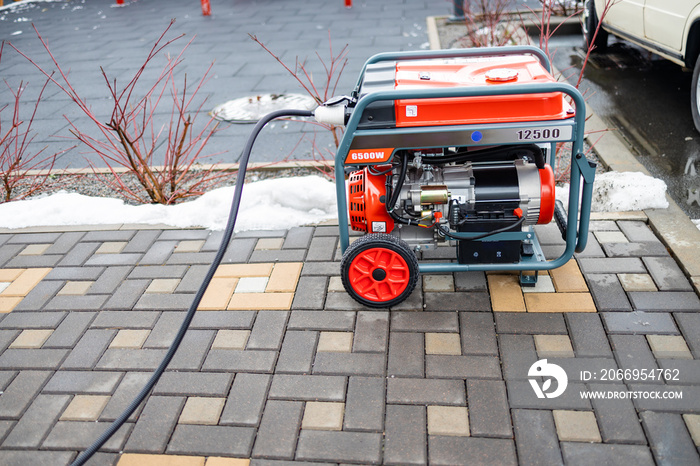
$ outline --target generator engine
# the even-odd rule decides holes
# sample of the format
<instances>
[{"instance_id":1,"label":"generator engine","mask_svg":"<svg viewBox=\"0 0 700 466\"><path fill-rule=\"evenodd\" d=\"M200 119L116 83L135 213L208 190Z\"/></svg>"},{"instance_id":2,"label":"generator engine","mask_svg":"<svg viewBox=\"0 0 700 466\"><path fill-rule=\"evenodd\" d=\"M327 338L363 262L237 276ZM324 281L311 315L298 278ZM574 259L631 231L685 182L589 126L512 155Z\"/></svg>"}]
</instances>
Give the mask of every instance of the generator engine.
<instances>
[{"instance_id":1,"label":"generator engine","mask_svg":"<svg viewBox=\"0 0 700 466\"><path fill-rule=\"evenodd\" d=\"M498 146L468 150L464 148L452 148L397 151L391 163L367 166L350 174L348 182L348 200L350 224L353 229L367 233L388 233L402 240L416 251L431 250L444 241L456 241L458 263L517 263L523 255L533 255L527 241L515 240L489 241L488 237L500 232L520 231L527 225L550 223L555 209L554 176L551 167L545 163L547 149L534 144L524 145ZM467 240L460 233L478 233Z\"/></svg>"}]
</instances>

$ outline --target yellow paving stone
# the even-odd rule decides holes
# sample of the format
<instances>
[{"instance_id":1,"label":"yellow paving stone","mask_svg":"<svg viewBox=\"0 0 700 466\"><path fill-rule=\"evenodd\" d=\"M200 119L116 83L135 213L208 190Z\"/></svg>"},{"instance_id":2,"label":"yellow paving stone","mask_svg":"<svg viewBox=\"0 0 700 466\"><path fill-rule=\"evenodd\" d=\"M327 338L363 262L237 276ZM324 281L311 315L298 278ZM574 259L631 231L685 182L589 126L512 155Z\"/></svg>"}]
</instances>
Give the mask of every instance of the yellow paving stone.
<instances>
[{"instance_id":1,"label":"yellow paving stone","mask_svg":"<svg viewBox=\"0 0 700 466\"><path fill-rule=\"evenodd\" d=\"M125 348L140 349L150 334L150 329L120 329L110 344L108 348Z\"/></svg>"},{"instance_id":2,"label":"yellow paving stone","mask_svg":"<svg viewBox=\"0 0 700 466\"><path fill-rule=\"evenodd\" d=\"M254 249L257 250L280 250L282 247L285 238L259 238Z\"/></svg>"},{"instance_id":3,"label":"yellow paving stone","mask_svg":"<svg viewBox=\"0 0 700 466\"><path fill-rule=\"evenodd\" d=\"M255 264L225 264L218 267L214 276L217 277L237 278L246 277L266 277L270 275L274 264L270 263L257 263Z\"/></svg>"},{"instance_id":4,"label":"yellow paving stone","mask_svg":"<svg viewBox=\"0 0 700 466\"><path fill-rule=\"evenodd\" d=\"M219 329L213 343L211 349L225 349L244 350L251 332L248 330L237 330Z\"/></svg>"},{"instance_id":5,"label":"yellow paving stone","mask_svg":"<svg viewBox=\"0 0 700 466\"><path fill-rule=\"evenodd\" d=\"M461 346L460 335L456 333L425 333L425 350L426 354L447 355L461 355Z\"/></svg>"},{"instance_id":6,"label":"yellow paving stone","mask_svg":"<svg viewBox=\"0 0 700 466\"><path fill-rule=\"evenodd\" d=\"M584 278L574 258L572 259L561 267L549 271L557 292L585 292L589 291Z\"/></svg>"},{"instance_id":7,"label":"yellow paving stone","mask_svg":"<svg viewBox=\"0 0 700 466\"><path fill-rule=\"evenodd\" d=\"M309 401L306 404L302 421L302 429L317 430L342 430L344 411L344 403L340 402L315 402Z\"/></svg>"},{"instance_id":8,"label":"yellow paving stone","mask_svg":"<svg viewBox=\"0 0 700 466\"><path fill-rule=\"evenodd\" d=\"M517 312L525 312L526 309L520 284L518 275L488 275L487 277L493 311Z\"/></svg>"},{"instance_id":9,"label":"yellow paving stone","mask_svg":"<svg viewBox=\"0 0 700 466\"><path fill-rule=\"evenodd\" d=\"M200 251L205 244L205 240L183 240L178 243L173 252L176 253L196 253Z\"/></svg>"},{"instance_id":10,"label":"yellow paving stone","mask_svg":"<svg viewBox=\"0 0 700 466\"><path fill-rule=\"evenodd\" d=\"M212 279L210 284L204 294L198 308L200 310L225 310L232 296L239 279L237 278L218 278L216 277Z\"/></svg>"},{"instance_id":11,"label":"yellow paving stone","mask_svg":"<svg viewBox=\"0 0 700 466\"><path fill-rule=\"evenodd\" d=\"M0 296L0 313L7 313L12 311L19 303L23 298L21 297L6 297Z\"/></svg>"},{"instance_id":12,"label":"yellow paving stone","mask_svg":"<svg viewBox=\"0 0 700 466\"><path fill-rule=\"evenodd\" d=\"M27 269L0 269L0 282L12 282L23 273Z\"/></svg>"},{"instance_id":13,"label":"yellow paving stone","mask_svg":"<svg viewBox=\"0 0 700 466\"><path fill-rule=\"evenodd\" d=\"M51 329L26 329L21 332L9 346L9 348L41 348L44 343L54 331Z\"/></svg>"},{"instance_id":14,"label":"yellow paving stone","mask_svg":"<svg viewBox=\"0 0 700 466\"><path fill-rule=\"evenodd\" d=\"M567 335L534 335L535 346L539 357L541 358L552 357L574 357L574 353L570 339Z\"/></svg>"},{"instance_id":15,"label":"yellow paving stone","mask_svg":"<svg viewBox=\"0 0 700 466\"><path fill-rule=\"evenodd\" d=\"M589 293L529 293L525 295L525 301L528 312L597 312L593 299Z\"/></svg>"},{"instance_id":16,"label":"yellow paving stone","mask_svg":"<svg viewBox=\"0 0 700 466\"><path fill-rule=\"evenodd\" d=\"M593 442L598 443L602 442L601 437L594 413L590 411L553 410L553 414L557 432L560 441Z\"/></svg>"},{"instance_id":17,"label":"yellow paving stone","mask_svg":"<svg viewBox=\"0 0 700 466\"><path fill-rule=\"evenodd\" d=\"M699 294L700 294L700 276L693 276L695 277L691 277L691 280L696 293Z\"/></svg>"},{"instance_id":18,"label":"yellow paving stone","mask_svg":"<svg viewBox=\"0 0 700 466\"><path fill-rule=\"evenodd\" d=\"M149 285L145 291L145 293L150 293L169 294L173 293L179 284L181 279L154 279Z\"/></svg>"},{"instance_id":19,"label":"yellow paving stone","mask_svg":"<svg viewBox=\"0 0 700 466\"><path fill-rule=\"evenodd\" d=\"M628 292L643 291L657 291L657 288L652 278L649 274L624 274L622 273L617 275L624 290Z\"/></svg>"},{"instance_id":20,"label":"yellow paving stone","mask_svg":"<svg viewBox=\"0 0 700 466\"><path fill-rule=\"evenodd\" d=\"M212 425L218 424L219 418L225 403L225 398L199 397L189 397L179 418L178 423L183 424Z\"/></svg>"},{"instance_id":21,"label":"yellow paving stone","mask_svg":"<svg viewBox=\"0 0 700 466\"><path fill-rule=\"evenodd\" d=\"M85 295L91 286L95 282L91 281L68 281L57 294L60 295Z\"/></svg>"},{"instance_id":22,"label":"yellow paving stone","mask_svg":"<svg viewBox=\"0 0 700 466\"><path fill-rule=\"evenodd\" d=\"M21 251L20 251L18 255L42 255L52 244L29 244Z\"/></svg>"},{"instance_id":23,"label":"yellow paving stone","mask_svg":"<svg viewBox=\"0 0 700 466\"><path fill-rule=\"evenodd\" d=\"M124 248L127 244L127 242L120 242L115 241L111 242L104 242L95 252L95 254L116 254L121 253Z\"/></svg>"},{"instance_id":24,"label":"yellow paving stone","mask_svg":"<svg viewBox=\"0 0 700 466\"><path fill-rule=\"evenodd\" d=\"M428 435L466 436L470 435L468 416L468 409L464 407L438 406L427 406Z\"/></svg>"},{"instance_id":25,"label":"yellow paving stone","mask_svg":"<svg viewBox=\"0 0 700 466\"><path fill-rule=\"evenodd\" d=\"M64 411L60 418L63 421L96 421L104 409L111 397L110 396L94 395L76 395Z\"/></svg>"},{"instance_id":26,"label":"yellow paving stone","mask_svg":"<svg viewBox=\"0 0 700 466\"><path fill-rule=\"evenodd\" d=\"M696 414L683 414L684 420L693 440L695 446L700 447L700 415Z\"/></svg>"},{"instance_id":27,"label":"yellow paving stone","mask_svg":"<svg viewBox=\"0 0 700 466\"><path fill-rule=\"evenodd\" d=\"M353 332L342 332L324 331L320 333L317 351L322 352L351 352L353 340Z\"/></svg>"},{"instance_id":28,"label":"yellow paving stone","mask_svg":"<svg viewBox=\"0 0 700 466\"><path fill-rule=\"evenodd\" d=\"M694 359L689 349L685 340L682 336L666 335L647 335L647 339L652 350L656 358L669 359Z\"/></svg>"},{"instance_id":29,"label":"yellow paving stone","mask_svg":"<svg viewBox=\"0 0 700 466\"><path fill-rule=\"evenodd\" d=\"M234 293L227 308L229 310L287 310L291 308L294 293Z\"/></svg>"},{"instance_id":30,"label":"yellow paving stone","mask_svg":"<svg viewBox=\"0 0 700 466\"><path fill-rule=\"evenodd\" d=\"M25 297L52 269L50 268L33 268L29 269L25 269L0 295L2 296L18 296Z\"/></svg>"},{"instance_id":31,"label":"yellow paving stone","mask_svg":"<svg viewBox=\"0 0 700 466\"><path fill-rule=\"evenodd\" d=\"M328 292L344 292L346 291L342 283L342 280L340 276L331 276L329 282L328 288Z\"/></svg>"},{"instance_id":32,"label":"yellow paving stone","mask_svg":"<svg viewBox=\"0 0 700 466\"><path fill-rule=\"evenodd\" d=\"M248 459L234 458L214 457L207 458L205 466L250 466L250 460Z\"/></svg>"},{"instance_id":33,"label":"yellow paving stone","mask_svg":"<svg viewBox=\"0 0 700 466\"><path fill-rule=\"evenodd\" d=\"M119 459L117 466L205 466L205 457L176 455L152 454L144 454L124 453Z\"/></svg>"},{"instance_id":34,"label":"yellow paving stone","mask_svg":"<svg viewBox=\"0 0 700 466\"><path fill-rule=\"evenodd\" d=\"M292 292L296 291L296 288L303 264L301 263L276 263L270 275L270 277L265 292Z\"/></svg>"}]
</instances>

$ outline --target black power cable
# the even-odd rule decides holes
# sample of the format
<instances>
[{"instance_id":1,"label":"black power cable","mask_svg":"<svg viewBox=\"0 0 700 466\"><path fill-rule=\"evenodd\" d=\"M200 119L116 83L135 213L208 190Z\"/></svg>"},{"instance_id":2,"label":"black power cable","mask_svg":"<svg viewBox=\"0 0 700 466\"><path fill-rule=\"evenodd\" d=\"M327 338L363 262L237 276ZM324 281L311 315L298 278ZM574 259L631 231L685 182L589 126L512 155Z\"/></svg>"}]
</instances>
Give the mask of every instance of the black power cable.
<instances>
[{"instance_id":1,"label":"black power cable","mask_svg":"<svg viewBox=\"0 0 700 466\"><path fill-rule=\"evenodd\" d=\"M166 368L179 347L199 305L205 291L222 260L233 234L240 203L246 171L253 145L258 135L265 125L274 119L286 116L311 117L315 114L311 111L289 109L272 112L258 121L249 137L240 159L233 200L224 234L221 243L214 259L188 310L175 338L162 361L144 387L121 414L93 443L74 460L71 466L80 466L84 464L95 454L124 423L145 399L153 388Z\"/></svg>"},{"instance_id":2,"label":"black power cable","mask_svg":"<svg viewBox=\"0 0 700 466\"><path fill-rule=\"evenodd\" d=\"M523 224L525 220L524 215L515 222L510 225L474 236L470 237L464 237L455 235L457 234L452 233L446 228L442 226L438 226L439 231L443 234L448 237L456 240L460 240L473 241L478 240L500 233L506 232Z\"/></svg>"}]
</instances>

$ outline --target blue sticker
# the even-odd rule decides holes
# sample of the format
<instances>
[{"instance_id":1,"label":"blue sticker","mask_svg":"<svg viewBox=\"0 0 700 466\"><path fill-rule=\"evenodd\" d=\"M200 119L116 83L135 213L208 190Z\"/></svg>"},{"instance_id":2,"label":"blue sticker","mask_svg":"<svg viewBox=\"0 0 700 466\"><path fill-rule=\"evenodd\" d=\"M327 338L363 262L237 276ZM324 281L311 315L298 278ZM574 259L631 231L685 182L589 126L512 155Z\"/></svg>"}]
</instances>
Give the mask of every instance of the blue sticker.
<instances>
[{"instance_id":1,"label":"blue sticker","mask_svg":"<svg viewBox=\"0 0 700 466\"><path fill-rule=\"evenodd\" d=\"M471 134L471 138L473 142L479 142L483 138L483 134L479 131L475 131Z\"/></svg>"}]
</instances>

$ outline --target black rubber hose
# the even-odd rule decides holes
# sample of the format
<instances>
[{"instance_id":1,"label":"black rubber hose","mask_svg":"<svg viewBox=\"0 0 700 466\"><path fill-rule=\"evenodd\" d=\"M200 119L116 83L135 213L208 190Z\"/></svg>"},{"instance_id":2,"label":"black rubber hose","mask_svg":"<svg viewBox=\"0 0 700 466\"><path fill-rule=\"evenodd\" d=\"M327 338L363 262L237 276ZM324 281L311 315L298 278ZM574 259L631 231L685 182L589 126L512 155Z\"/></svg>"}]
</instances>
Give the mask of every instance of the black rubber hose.
<instances>
[{"instance_id":1,"label":"black rubber hose","mask_svg":"<svg viewBox=\"0 0 700 466\"><path fill-rule=\"evenodd\" d=\"M478 240L500 233L506 232L523 224L525 218L524 216L519 218L520 219L510 225L475 236L467 238L459 236L449 232L449 230L441 226L438 227L440 232L441 232L446 236L453 239L457 240L466 241L473 241Z\"/></svg>"},{"instance_id":2,"label":"black rubber hose","mask_svg":"<svg viewBox=\"0 0 700 466\"><path fill-rule=\"evenodd\" d=\"M274 119L285 116L312 117L314 112L303 110L289 109L272 112L258 121L249 137L240 159L233 200L224 234L221 243L214 259L188 310L175 338L162 361L144 387L121 414L107 429L101 436L72 462L71 466L80 466L84 464L99 450L124 423L145 399L153 388L177 351L192 320L207 287L221 262L232 237L239 208L246 171L253 145L258 135L265 125Z\"/></svg>"}]
</instances>

